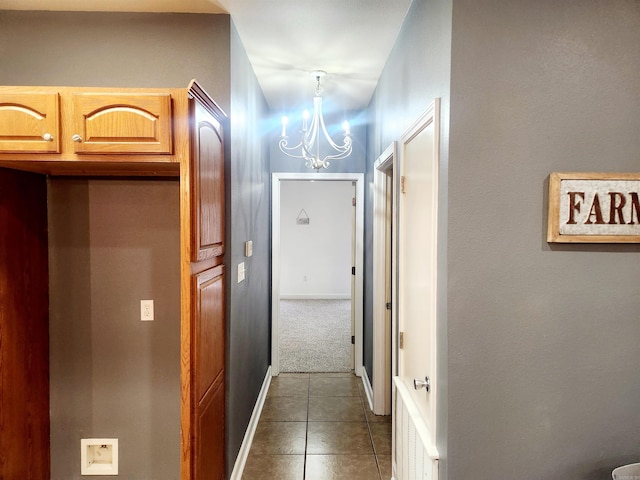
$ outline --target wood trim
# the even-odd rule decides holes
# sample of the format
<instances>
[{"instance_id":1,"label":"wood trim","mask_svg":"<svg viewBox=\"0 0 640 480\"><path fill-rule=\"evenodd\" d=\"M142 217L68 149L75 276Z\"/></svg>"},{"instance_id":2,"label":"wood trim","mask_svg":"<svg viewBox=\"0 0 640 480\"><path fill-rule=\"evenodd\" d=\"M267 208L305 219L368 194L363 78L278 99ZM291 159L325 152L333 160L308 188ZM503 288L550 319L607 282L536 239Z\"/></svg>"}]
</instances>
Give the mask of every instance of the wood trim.
<instances>
[{"instance_id":1,"label":"wood trim","mask_svg":"<svg viewBox=\"0 0 640 480\"><path fill-rule=\"evenodd\" d=\"M0 453L0 479L42 479L50 477L49 372L49 313L46 182L44 176L0 169L0 372Z\"/></svg>"},{"instance_id":2,"label":"wood trim","mask_svg":"<svg viewBox=\"0 0 640 480\"><path fill-rule=\"evenodd\" d=\"M547 229L547 242L552 243L640 243L640 235L572 235L560 233L560 204L561 182L564 180L615 180L640 181L640 173L616 173L608 172L604 173L594 172L555 172L550 174L549 180L548 214Z\"/></svg>"},{"instance_id":3,"label":"wood trim","mask_svg":"<svg viewBox=\"0 0 640 480\"><path fill-rule=\"evenodd\" d=\"M228 118L227 114L224 111L194 78L188 85L187 90L189 98L194 98L208 110L210 114L216 117L221 122Z\"/></svg>"},{"instance_id":4,"label":"wood trim","mask_svg":"<svg viewBox=\"0 0 640 480\"><path fill-rule=\"evenodd\" d=\"M176 140L174 146L175 159L179 162L180 172L180 240L181 250L180 255L181 269L181 324L180 333L181 351L180 355L181 387L181 480L192 480L193 429L192 414L193 410L192 397L192 385L191 381L192 371L191 323L192 307L191 298L192 294L191 271L191 183L189 133L190 127L188 100L187 95L174 96L174 122L173 129Z\"/></svg>"},{"instance_id":5,"label":"wood trim","mask_svg":"<svg viewBox=\"0 0 640 480\"><path fill-rule=\"evenodd\" d=\"M70 160L52 161L46 160L38 161L14 159L12 160L0 160L0 167L32 172L55 176L136 176L159 177L178 177L180 173L180 163L166 161L149 163L124 162L120 161L116 162L103 161L93 162Z\"/></svg>"}]
</instances>

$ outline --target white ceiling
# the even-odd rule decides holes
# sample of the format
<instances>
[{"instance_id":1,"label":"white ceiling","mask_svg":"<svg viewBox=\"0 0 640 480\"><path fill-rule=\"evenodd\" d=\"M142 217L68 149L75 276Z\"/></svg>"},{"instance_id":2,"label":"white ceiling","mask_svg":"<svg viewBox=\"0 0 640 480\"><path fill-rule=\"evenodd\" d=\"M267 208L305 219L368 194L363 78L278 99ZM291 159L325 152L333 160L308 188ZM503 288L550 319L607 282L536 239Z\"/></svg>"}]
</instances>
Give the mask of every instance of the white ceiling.
<instances>
[{"instance_id":1,"label":"white ceiling","mask_svg":"<svg viewBox=\"0 0 640 480\"><path fill-rule=\"evenodd\" d=\"M230 13L270 108L278 113L310 105L316 82L310 71L325 70L327 75L322 82L326 106L339 105L341 110L360 109L367 106L412 0L137 0L0 0L0 10L115 11L141 12Z\"/></svg>"}]
</instances>

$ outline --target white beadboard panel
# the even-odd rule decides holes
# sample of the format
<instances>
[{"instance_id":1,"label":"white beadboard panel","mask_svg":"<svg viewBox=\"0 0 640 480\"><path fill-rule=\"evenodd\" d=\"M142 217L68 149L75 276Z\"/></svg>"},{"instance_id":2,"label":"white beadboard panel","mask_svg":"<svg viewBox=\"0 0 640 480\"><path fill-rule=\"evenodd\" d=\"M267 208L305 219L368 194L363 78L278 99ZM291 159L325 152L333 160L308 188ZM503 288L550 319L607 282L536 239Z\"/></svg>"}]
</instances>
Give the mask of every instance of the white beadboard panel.
<instances>
[{"instance_id":1,"label":"white beadboard panel","mask_svg":"<svg viewBox=\"0 0 640 480\"><path fill-rule=\"evenodd\" d=\"M439 454L433 442L431 434L428 429L406 387L396 376L394 382L396 389L396 396L394 422L395 448L393 461L394 469L394 480L438 480L438 464Z\"/></svg>"}]
</instances>

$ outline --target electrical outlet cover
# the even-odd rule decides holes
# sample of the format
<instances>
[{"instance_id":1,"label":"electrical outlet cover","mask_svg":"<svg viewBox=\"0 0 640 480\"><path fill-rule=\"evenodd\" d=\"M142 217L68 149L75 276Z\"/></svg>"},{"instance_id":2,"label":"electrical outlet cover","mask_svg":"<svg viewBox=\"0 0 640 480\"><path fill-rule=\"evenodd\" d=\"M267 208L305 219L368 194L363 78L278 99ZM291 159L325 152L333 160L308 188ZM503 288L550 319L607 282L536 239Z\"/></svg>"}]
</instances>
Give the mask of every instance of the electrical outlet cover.
<instances>
[{"instance_id":1,"label":"electrical outlet cover","mask_svg":"<svg viewBox=\"0 0 640 480\"><path fill-rule=\"evenodd\" d=\"M91 439L81 439L81 475L118 475L118 439L114 438L95 438Z\"/></svg>"},{"instance_id":2,"label":"electrical outlet cover","mask_svg":"<svg viewBox=\"0 0 640 480\"><path fill-rule=\"evenodd\" d=\"M141 321L154 321L154 300L140 300L141 314Z\"/></svg>"}]
</instances>

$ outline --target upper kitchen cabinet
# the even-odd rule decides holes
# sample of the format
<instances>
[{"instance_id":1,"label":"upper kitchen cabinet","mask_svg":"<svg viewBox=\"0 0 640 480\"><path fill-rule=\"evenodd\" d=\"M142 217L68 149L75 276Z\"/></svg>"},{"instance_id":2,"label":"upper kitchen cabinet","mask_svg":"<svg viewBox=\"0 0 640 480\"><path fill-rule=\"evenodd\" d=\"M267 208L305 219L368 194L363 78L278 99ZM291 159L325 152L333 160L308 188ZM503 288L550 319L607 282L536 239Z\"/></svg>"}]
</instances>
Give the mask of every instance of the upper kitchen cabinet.
<instances>
[{"instance_id":1,"label":"upper kitchen cabinet","mask_svg":"<svg viewBox=\"0 0 640 480\"><path fill-rule=\"evenodd\" d=\"M60 99L58 93L0 93L0 152L31 153L60 153Z\"/></svg>"},{"instance_id":2,"label":"upper kitchen cabinet","mask_svg":"<svg viewBox=\"0 0 640 480\"><path fill-rule=\"evenodd\" d=\"M192 261L196 262L223 255L224 249L224 147L222 124L225 116L215 103L205 101L207 97L194 86L191 90L192 101L190 105L191 114L194 124L191 130L192 140L191 163L193 200L192 207L193 232L192 239Z\"/></svg>"},{"instance_id":3,"label":"upper kitchen cabinet","mask_svg":"<svg viewBox=\"0 0 640 480\"><path fill-rule=\"evenodd\" d=\"M72 138L75 154L101 154L105 153L124 154L172 154L172 123L171 96L167 94L111 94L78 93L72 94L73 106L73 127L68 133Z\"/></svg>"},{"instance_id":4,"label":"upper kitchen cabinet","mask_svg":"<svg viewBox=\"0 0 640 480\"><path fill-rule=\"evenodd\" d=\"M0 166L54 175L76 175L81 174L179 176L180 160L186 153L179 151L186 142L178 142L188 126L187 100L184 89L114 89L83 87L0 86Z\"/></svg>"}]
</instances>

